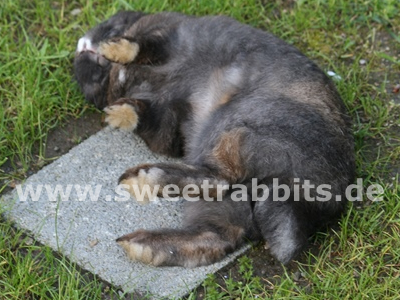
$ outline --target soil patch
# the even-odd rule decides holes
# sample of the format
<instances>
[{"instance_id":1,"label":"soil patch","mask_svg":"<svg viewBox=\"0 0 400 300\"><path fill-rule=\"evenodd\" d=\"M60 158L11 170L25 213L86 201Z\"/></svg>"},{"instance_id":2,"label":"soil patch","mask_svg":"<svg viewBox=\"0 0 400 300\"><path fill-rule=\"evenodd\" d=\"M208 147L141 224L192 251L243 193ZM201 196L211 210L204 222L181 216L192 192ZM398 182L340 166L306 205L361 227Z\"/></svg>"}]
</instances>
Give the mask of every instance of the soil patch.
<instances>
[{"instance_id":1,"label":"soil patch","mask_svg":"<svg viewBox=\"0 0 400 300\"><path fill-rule=\"evenodd\" d=\"M88 112L78 119L72 118L66 121L62 127L55 128L48 133L45 150L45 159L52 159L60 156L68 152L72 148L83 141L103 128L104 126L102 119L102 114L94 112Z\"/></svg>"}]
</instances>

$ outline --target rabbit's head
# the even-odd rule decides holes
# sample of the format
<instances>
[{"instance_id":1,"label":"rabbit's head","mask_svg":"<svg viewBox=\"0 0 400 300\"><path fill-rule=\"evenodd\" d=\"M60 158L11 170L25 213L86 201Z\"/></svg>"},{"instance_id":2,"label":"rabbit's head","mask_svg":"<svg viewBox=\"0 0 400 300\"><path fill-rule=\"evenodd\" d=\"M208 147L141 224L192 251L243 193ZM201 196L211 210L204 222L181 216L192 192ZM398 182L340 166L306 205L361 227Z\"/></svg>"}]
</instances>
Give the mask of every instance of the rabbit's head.
<instances>
[{"instance_id":1,"label":"rabbit's head","mask_svg":"<svg viewBox=\"0 0 400 300\"><path fill-rule=\"evenodd\" d=\"M75 77L87 101L94 104L97 108L101 109L107 106L107 94L111 64L107 59L97 53L97 49L100 43L113 37L123 36L125 31L129 28L140 18L145 14L138 12L120 12L112 17L108 20L100 24L89 31L78 41L74 62L74 69Z\"/></svg>"}]
</instances>

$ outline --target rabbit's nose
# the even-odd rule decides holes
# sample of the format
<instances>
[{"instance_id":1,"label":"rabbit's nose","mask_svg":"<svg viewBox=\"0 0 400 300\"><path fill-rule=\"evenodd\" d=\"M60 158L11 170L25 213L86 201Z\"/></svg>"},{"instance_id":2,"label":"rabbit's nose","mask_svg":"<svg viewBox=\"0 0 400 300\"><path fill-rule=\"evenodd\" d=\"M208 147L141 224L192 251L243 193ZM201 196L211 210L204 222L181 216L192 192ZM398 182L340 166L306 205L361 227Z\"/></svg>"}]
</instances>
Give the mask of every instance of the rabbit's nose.
<instances>
[{"instance_id":1,"label":"rabbit's nose","mask_svg":"<svg viewBox=\"0 0 400 300\"><path fill-rule=\"evenodd\" d=\"M90 39L84 36L85 37L80 38L78 42L76 52L79 53L87 51L94 52L96 52L96 48L92 45L92 43Z\"/></svg>"}]
</instances>

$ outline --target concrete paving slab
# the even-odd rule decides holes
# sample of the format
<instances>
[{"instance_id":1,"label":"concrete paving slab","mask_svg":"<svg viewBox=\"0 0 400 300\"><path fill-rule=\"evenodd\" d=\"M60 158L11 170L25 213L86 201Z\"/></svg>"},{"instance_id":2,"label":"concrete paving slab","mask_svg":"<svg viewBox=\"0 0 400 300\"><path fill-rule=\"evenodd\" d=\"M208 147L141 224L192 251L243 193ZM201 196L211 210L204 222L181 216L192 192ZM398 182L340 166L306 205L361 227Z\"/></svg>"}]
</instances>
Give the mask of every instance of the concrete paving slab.
<instances>
[{"instance_id":1,"label":"concrete paving slab","mask_svg":"<svg viewBox=\"0 0 400 300\"><path fill-rule=\"evenodd\" d=\"M20 196L16 190L1 199L1 205L7 207L6 216L14 221L20 228L32 232L36 239L65 255L85 269L91 271L110 283L121 287L126 292L150 293L155 298L178 298L183 296L201 283L209 273L215 272L245 251L248 247L243 248L220 262L209 266L190 269L178 267L167 267L157 268L129 261L120 247L115 243L115 238L139 228L150 229L165 227L179 227L182 219L182 202L163 201L160 199L147 205L142 205L133 200L119 201L123 196L120 191L115 191L118 177L128 168L140 163L171 161L171 159L157 155L148 150L143 141L131 133L106 128L88 139L31 177L22 185ZM54 191L58 184L64 192L71 190L69 198L63 200L60 194L52 199L47 190ZM82 193L86 185L92 188L94 197L90 200L90 194L84 197L74 185L80 185ZM31 187L33 192L37 192L43 186L37 200L34 194L28 195L27 188ZM96 200L96 187L99 194Z\"/></svg>"}]
</instances>

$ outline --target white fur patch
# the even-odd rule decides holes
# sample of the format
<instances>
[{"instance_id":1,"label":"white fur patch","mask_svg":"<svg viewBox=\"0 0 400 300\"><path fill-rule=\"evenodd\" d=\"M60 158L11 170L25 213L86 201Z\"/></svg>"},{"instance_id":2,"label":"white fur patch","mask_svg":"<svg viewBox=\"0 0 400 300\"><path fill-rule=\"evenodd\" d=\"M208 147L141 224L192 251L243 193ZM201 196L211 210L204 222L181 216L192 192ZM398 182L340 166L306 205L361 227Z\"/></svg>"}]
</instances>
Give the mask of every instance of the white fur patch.
<instances>
[{"instance_id":1,"label":"white fur patch","mask_svg":"<svg viewBox=\"0 0 400 300\"><path fill-rule=\"evenodd\" d=\"M232 67L223 68L214 70L205 85L204 85L194 93L192 97L194 105L195 113L194 112L196 128L198 124L202 124L204 119L208 117L215 108L229 101L231 96L241 87L243 81L242 70L238 67L230 66Z\"/></svg>"},{"instance_id":2,"label":"white fur patch","mask_svg":"<svg viewBox=\"0 0 400 300\"><path fill-rule=\"evenodd\" d=\"M124 84L126 80L126 70L123 68L122 67L119 71L118 78L120 84Z\"/></svg>"},{"instance_id":3,"label":"white fur patch","mask_svg":"<svg viewBox=\"0 0 400 300\"><path fill-rule=\"evenodd\" d=\"M271 249L272 254L276 256L276 258L282 262L286 261L293 255L297 248L296 239L294 232L294 225L291 216L283 221L282 222L276 231L276 244Z\"/></svg>"},{"instance_id":4,"label":"white fur patch","mask_svg":"<svg viewBox=\"0 0 400 300\"><path fill-rule=\"evenodd\" d=\"M95 52L95 48L92 45L92 43L90 39L85 36L81 38L80 38L78 42L76 51L80 53L80 52L89 51Z\"/></svg>"},{"instance_id":5,"label":"white fur patch","mask_svg":"<svg viewBox=\"0 0 400 300\"><path fill-rule=\"evenodd\" d=\"M140 203L145 204L156 199L158 194L160 190L160 186L158 185L159 179L164 175L164 171L158 168L150 168L147 172L143 169L139 171L138 176L129 178L121 181L121 184L125 185L128 191L134 199L135 199Z\"/></svg>"}]
</instances>

